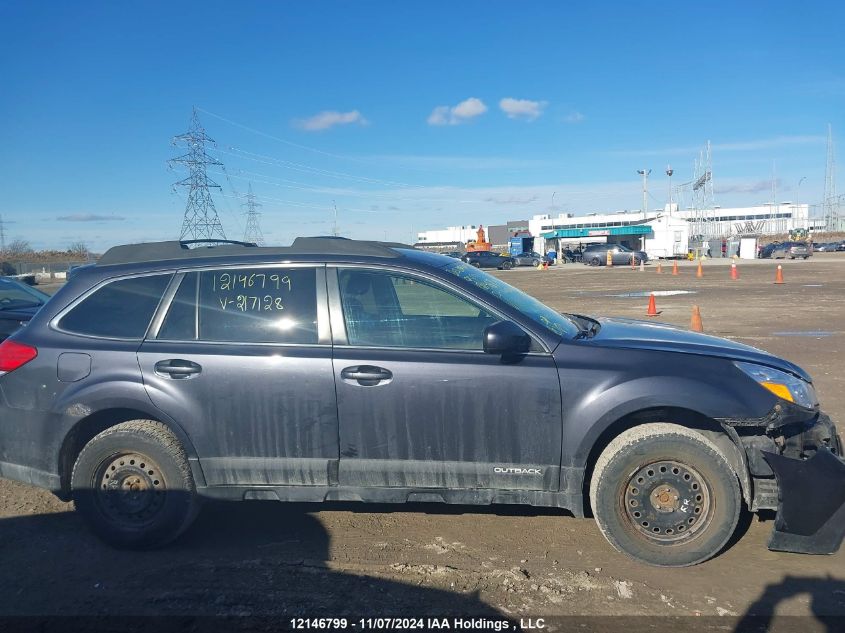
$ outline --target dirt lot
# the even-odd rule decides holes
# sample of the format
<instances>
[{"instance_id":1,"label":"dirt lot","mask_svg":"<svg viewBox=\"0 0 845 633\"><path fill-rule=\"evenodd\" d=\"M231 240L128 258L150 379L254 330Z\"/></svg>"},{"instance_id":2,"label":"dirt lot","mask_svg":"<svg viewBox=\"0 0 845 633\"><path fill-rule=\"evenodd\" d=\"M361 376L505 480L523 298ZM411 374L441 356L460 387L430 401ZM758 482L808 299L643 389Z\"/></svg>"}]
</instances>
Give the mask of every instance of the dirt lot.
<instances>
[{"instance_id":1,"label":"dirt lot","mask_svg":"<svg viewBox=\"0 0 845 633\"><path fill-rule=\"evenodd\" d=\"M734 546L713 561L686 570L653 569L631 561L608 546L592 521L569 518L563 512L517 508L325 506L266 504L208 504L191 530L169 550L141 553L114 551L94 540L68 505L36 489L0 479L0 614L258 614L280 618L292 615L420 615L426 613L500 613L514 618L559 615L683 615L724 616L728 629L744 614L845 615L845 552L824 558L768 552L765 545L772 523L753 521ZM682 264L681 275L657 274L654 264L641 273L627 268L595 269L571 264L547 271L521 269L497 274L560 310L631 317L645 316L647 297L622 297L623 293L690 289L694 294L657 297L662 320L688 326L692 304L700 305L706 331L762 347L806 367L815 378L822 406L836 420L845 420L845 254L819 254L810 261L783 262L786 284L774 286L775 262L740 263L740 280L731 281L726 263L706 261L704 279L695 279L693 265ZM810 631L820 622L800 619L800 629Z\"/></svg>"}]
</instances>

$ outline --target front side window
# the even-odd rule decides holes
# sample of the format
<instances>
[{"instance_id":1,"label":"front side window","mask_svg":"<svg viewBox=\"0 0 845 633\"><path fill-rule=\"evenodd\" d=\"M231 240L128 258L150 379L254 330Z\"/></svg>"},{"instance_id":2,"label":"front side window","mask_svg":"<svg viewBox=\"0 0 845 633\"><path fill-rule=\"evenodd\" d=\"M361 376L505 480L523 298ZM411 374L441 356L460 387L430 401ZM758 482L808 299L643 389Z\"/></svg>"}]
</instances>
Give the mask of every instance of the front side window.
<instances>
[{"instance_id":1,"label":"front side window","mask_svg":"<svg viewBox=\"0 0 845 633\"><path fill-rule=\"evenodd\" d=\"M434 284L399 274L353 269L339 270L339 281L343 311L349 344L363 346L475 350L483 350L483 330L498 319L482 308Z\"/></svg>"},{"instance_id":2,"label":"front side window","mask_svg":"<svg viewBox=\"0 0 845 633\"><path fill-rule=\"evenodd\" d=\"M198 341L298 344L314 344L318 343L317 318L316 271L312 268L245 268L204 271L198 274L198 310L197 319Z\"/></svg>"},{"instance_id":3,"label":"front side window","mask_svg":"<svg viewBox=\"0 0 845 633\"><path fill-rule=\"evenodd\" d=\"M60 319L59 326L62 330L74 333L109 338L142 339L172 275L164 274L123 279L111 282L99 288L75 306Z\"/></svg>"}]
</instances>

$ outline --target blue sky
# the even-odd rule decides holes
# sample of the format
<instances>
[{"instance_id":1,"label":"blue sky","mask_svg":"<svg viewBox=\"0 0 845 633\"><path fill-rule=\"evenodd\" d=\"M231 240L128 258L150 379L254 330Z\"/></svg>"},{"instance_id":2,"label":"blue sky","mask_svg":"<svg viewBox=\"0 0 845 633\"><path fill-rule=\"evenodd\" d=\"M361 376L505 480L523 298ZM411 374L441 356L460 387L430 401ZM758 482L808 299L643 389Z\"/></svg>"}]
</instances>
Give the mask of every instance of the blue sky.
<instances>
[{"instance_id":1,"label":"blue sky","mask_svg":"<svg viewBox=\"0 0 845 633\"><path fill-rule=\"evenodd\" d=\"M693 161L707 140L712 140L716 203L725 206L768 202L774 174L778 199L817 203L823 197L827 126L830 122L845 161L845 45L840 35L845 7L833 2L588 3L538 2L37 2L0 0L0 208L8 239L23 238L36 247L63 248L80 239L97 251L120 242L178 238L186 196L170 187L185 174L168 169L167 160L179 154L170 138L186 130L195 105L227 171L211 170L224 190L214 198L228 237L241 238L244 224L240 197L250 181L262 205L262 225L269 243L287 243L296 235L329 233L336 202L341 233L353 237L409 241L416 231L449 225L501 222L542 213L611 211L641 207L639 168L652 168L650 207L664 205L669 192L664 169L671 162L676 186L692 179Z\"/></svg>"}]
</instances>

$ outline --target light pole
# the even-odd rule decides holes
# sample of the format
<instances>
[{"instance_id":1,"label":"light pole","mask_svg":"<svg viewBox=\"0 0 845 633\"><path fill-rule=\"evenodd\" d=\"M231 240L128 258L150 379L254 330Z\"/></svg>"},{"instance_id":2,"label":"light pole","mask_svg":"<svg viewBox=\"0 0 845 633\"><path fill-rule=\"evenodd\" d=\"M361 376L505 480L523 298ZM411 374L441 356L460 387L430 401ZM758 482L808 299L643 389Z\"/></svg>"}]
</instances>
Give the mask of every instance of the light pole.
<instances>
[{"instance_id":1,"label":"light pole","mask_svg":"<svg viewBox=\"0 0 845 633\"><path fill-rule=\"evenodd\" d=\"M648 177L651 172L651 169L646 170L645 169L641 170L637 170L637 173L643 176L643 208L644 218L648 211L647 188Z\"/></svg>"},{"instance_id":2,"label":"light pole","mask_svg":"<svg viewBox=\"0 0 845 633\"><path fill-rule=\"evenodd\" d=\"M674 171L671 167L671 165L667 165L666 173L668 177L669 181L669 214L671 217L672 211L673 198L672 183L672 176Z\"/></svg>"},{"instance_id":3,"label":"light pole","mask_svg":"<svg viewBox=\"0 0 845 633\"><path fill-rule=\"evenodd\" d=\"M798 182L797 186L796 201L795 205L796 209L796 213L800 211L800 191L802 182L807 179L805 177L801 177ZM805 228L809 228L809 212L808 214L807 222L805 224Z\"/></svg>"}]
</instances>

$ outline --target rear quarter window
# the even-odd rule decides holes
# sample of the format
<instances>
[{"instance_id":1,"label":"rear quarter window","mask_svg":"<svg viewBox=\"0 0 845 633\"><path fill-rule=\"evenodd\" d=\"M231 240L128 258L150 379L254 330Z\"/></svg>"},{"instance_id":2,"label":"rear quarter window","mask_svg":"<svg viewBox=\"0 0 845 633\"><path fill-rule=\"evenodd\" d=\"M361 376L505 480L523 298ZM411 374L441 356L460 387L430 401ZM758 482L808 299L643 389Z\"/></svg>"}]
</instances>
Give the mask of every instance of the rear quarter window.
<instances>
[{"instance_id":1,"label":"rear quarter window","mask_svg":"<svg viewBox=\"0 0 845 633\"><path fill-rule=\"evenodd\" d=\"M72 333L107 338L143 339L153 315L172 276L171 274L163 274L115 280L100 287L76 305L60 319L58 325L60 329Z\"/></svg>"}]
</instances>

